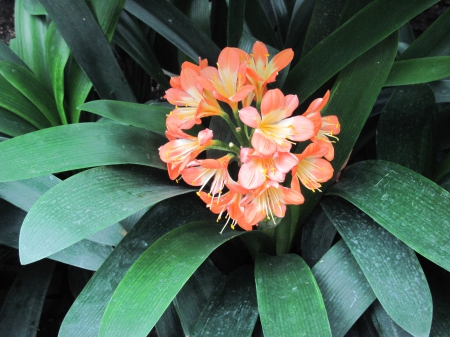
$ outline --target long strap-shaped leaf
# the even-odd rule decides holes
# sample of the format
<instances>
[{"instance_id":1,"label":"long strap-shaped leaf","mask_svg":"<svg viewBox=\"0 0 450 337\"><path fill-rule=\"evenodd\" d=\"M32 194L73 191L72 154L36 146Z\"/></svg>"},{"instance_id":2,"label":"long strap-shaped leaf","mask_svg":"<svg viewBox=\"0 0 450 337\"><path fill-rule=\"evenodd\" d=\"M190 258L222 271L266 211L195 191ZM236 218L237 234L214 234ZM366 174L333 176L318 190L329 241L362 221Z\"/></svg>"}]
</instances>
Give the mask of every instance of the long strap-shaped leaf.
<instances>
[{"instance_id":1,"label":"long strap-shaped leaf","mask_svg":"<svg viewBox=\"0 0 450 337\"><path fill-rule=\"evenodd\" d=\"M99 335L111 337L118 336L146 336L186 281L213 250L225 242L239 235L254 235L257 241L263 233L257 232L226 231L222 234L219 233L222 226L210 223L200 222L194 222L173 230L161 238L146 250L131 268L120 283L110 301L103 317Z\"/></svg>"},{"instance_id":2,"label":"long strap-shaped leaf","mask_svg":"<svg viewBox=\"0 0 450 337\"><path fill-rule=\"evenodd\" d=\"M259 255L255 262L255 275L258 304L264 335L268 337L283 336L331 336L331 332L324 303L319 289L311 271L304 261L298 255L290 254L277 256Z\"/></svg>"},{"instance_id":3,"label":"long strap-shaped leaf","mask_svg":"<svg viewBox=\"0 0 450 337\"><path fill-rule=\"evenodd\" d=\"M99 244L89 240L83 240L57 253L52 255L47 258L78 267L90 270L97 270L102 264L112 251L112 247ZM19 247L19 232L26 214L24 211L16 207L5 201L0 199L0 243L4 245L18 249Z\"/></svg>"},{"instance_id":4,"label":"long strap-shaped leaf","mask_svg":"<svg viewBox=\"0 0 450 337\"><path fill-rule=\"evenodd\" d=\"M85 171L65 180L48 191L34 204L24 221L21 230L19 245L21 262L25 264L33 262L55 253L135 213L141 209L152 205L161 200L180 194L186 193L190 190L177 185L172 185L167 182L164 175L139 166L117 166L115 167L100 167Z\"/></svg>"},{"instance_id":5,"label":"long strap-shaped leaf","mask_svg":"<svg viewBox=\"0 0 450 337\"><path fill-rule=\"evenodd\" d=\"M157 149L164 143L163 137L140 128L114 124L90 123L84 123L55 127L24 135L0 143L0 181L9 181L29 178L59 172L102 165L119 164L140 164L165 169L165 165L160 161Z\"/></svg>"},{"instance_id":6,"label":"long strap-shaped leaf","mask_svg":"<svg viewBox=\"0 0 450 337\"><path fill-rule=\"evenodd\" d=\"M215 290L204 307L194 327L194 332L189 335L193 337L206 336L218 336L223 335L234 336L251 337L258 317L258 305L256 295L254 270L253 266L245 266L234 271L230 274L220 283L216 286Z\"/></svg>"},{"instance_id":7,"label":"long strap-shaped leaf","mask_svg":"<svg viewBox=\"0 0 450 337\"><path fill-rule=\"evenodd\" d=\"M167 128L166 123L167 116L173 108L173 106L166 103L155 102L148 104L143 104L105 100L100 100L96 101L92 101L84 104L79 107L82 110L90 112L124 123L146 129L159 134L164 135Z\"/></svg>"},{"instance_id":8,"label":"long strap-shaped leaf","mask_svg":"<svg viewBox=\"0 0 450 337\"><path fill-rule=\"evenodd\" d=\"M0 132L6 135L13 137L19 136L30 132L37 131L37 128L32 125L24 119L6 109L0 107Z\"/></svg>"},{"instance_id":9,"label":"long strap-shaped leaf","mask_svg":"<svg viewBox=\"0 0 450 337\"><path fill-rule=\"evenodd\" d=\"M124 76L117 62L106 38L86 3L81 1L60 0L62 1L41 0L42 3L69 47L74 57L89 77L101 97L107 99L114 99L126 101L135 101L135 97Z\"/></svg>"},{"instance_id":10,"label":"long strap-shaped leaf","mask_svg":"<svg viewBox=\"0 0 450 337\"><path fill-rule=\"evenodd\" d=\"M55 261L45 260L36 264L28 266L23 266L7 295L0 312L0 329L3 337L12 337L16 336L27 337L35 337L38 330L38 323L40 319L48 287L50 283L55 265Z\"/></svg>"},{"instance_id":11,"label":"long strap-shaped leaf","mask_svg":"<svg viewBox=\"0 0 450 337\"><path fill-rule=\"evenodd\" d=\"M213 216L210 211L196 203L196 199L179 196L164 201L156 205L142 217L132 230L125 237L90 280L71 307L62 324L59 333L59 337L94 337L98 336L102 315L118 284L129 269L146 249L162 236L171 230L191 221L208 218L208 216Z\"/></svg>"},{"instance_id":12,"label":"long strap-shaped leaf","mask_svg":"<svg viewBox=\"0 0 450 337\"><path fill-rule=\"evenodd\" d=\"M371 218L355 207L341 198L332 197L322 200L322 207L349 247L376 295L379 300L392 319L404 329L415 336L428 336L430 331L432 318L432 303L431 294L423 271L414 251L377 224Z\"/></svg>"},{"instance_id":13,"label":"long strap-shaped leaf","mask_svg":"<svg viewBox=\"0 0 450 337\"><path fill-rule=\"evenodd\" d=\"M313 266L312 271L319 287L326 307L332 333L334 337L343 337L351 327L376 298L370 286L360 268L349 249L342 239L340 240Z\"/></svg>"},{"instance_id":14,"label":"long strap-shaped leaf","mask_svg":"<svg viewBox=\"0 0 450 337\"><path fill-rule=\"evenodd\" d=\"M368 161L356 163L343 172L341 181L334 185L328 190L328 194L341 196L352 203L402 241L419 253L442 267L450 271L450 193L424 177L408 169L396 164L379 160L380 161Z\"/></svg>"},{"instance_id":15,"label":"long strap-shaped leaf","mask_svg":"<svg viewBox=\"0 0 450 337\"><path fill-rule=\"evenodd\" d=\"M400 0L396 1L386 0L375 0L350 19L326 38L301 59L288 76L284 86L285 92L297 94L302 102L324 83L353 60L384 39L410 19L439 0Z\"/></svg>"},{"instance_id":16,"label":"long strap-shaped leaf","mask_svg":"<svg viewBox=\"0 0 450 337\"><path fill-rule=\"evenodd\" d=\"M142 0L128 0L125 5L125 9L148 25L173 44L187 55L195 61L198 57L207 58L210 64L214 64L217 60L220 51L216 44L199 28L176 8L172 4L165 0L154 0L150 2Z\"/></svg>"},{"instance_id":17,"label":"long strap-shaped leaf","mask_svg":"<svg viewBox=\"0 0 450 337\"><path fill-rule=\"evenodd\" d=\"M450 76L450 56L439 56L435 57L430 57L415 59L411 59L395 62L387 79L386 80L385 86L394 86L424 83L440 80L449 76Z\"/></svg>"}]
</instances>

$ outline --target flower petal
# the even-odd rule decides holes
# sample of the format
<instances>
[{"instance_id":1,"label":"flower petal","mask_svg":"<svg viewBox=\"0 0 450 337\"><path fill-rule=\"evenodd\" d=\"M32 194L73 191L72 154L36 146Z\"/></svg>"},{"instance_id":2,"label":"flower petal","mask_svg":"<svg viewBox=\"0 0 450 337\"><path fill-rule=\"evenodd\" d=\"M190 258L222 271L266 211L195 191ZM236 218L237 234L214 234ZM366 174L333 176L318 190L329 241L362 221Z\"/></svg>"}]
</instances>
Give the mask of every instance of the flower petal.
<instances>
[{"instance_id":1,"label":"flower petal","mask_svg":"<svg viewBox=\"0 0 450 337\"><path fill-rule=\"evenodd\" d=\"M251 127L256 129L261 121L261 117L258 112L257 109L251 106L249 106L239 110L239 116L243 123Z\"/></svg>"}]
</instances>

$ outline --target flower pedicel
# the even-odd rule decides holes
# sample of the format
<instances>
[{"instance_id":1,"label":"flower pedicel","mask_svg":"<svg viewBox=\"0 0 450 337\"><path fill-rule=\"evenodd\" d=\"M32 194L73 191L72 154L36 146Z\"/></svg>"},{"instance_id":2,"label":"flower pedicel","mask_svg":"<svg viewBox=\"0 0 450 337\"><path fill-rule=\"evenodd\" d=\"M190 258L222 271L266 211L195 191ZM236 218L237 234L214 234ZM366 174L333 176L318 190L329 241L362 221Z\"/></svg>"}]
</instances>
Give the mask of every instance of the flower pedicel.
<instances>
[{"instance_id":1,"label":"flower pedicel","mask_svg":"<svg viewBox=\"0 0 450 337\"><path fill-rule=\"evenodd\" d=\"M292 61L294 54L290 48L282 51L269 60L268 48L261 42L256 42L250 55L240 49L227 47L219 55L217 68L208 66L206 60L200 60L199 65L184 61L180 75L171 79L171 88L165 92L167 100L175 106L166 120L168 142L159 149L160 157L167 165L169 175L172 180L181 178L188 184L201 187L198 194L212 212L218 214L218 221L224 215L227 219L225 226L230 223L232 228L237 225L246 230L250 230L262 220L285 217L286 205L298 205L304 202L300 184L311 190L320 190L321 184L332 178L334 170L329 162L334 158L334 149L329 137L333 138L341 131L337 116L321 117L321 111L327 103L330 95L328 91L323 98L315 99L303 115L291 117L299 102L296 95L284 95L279 89L267 90L267 84L274 82L278 73ZM210 116L220 116L227 122L241 147L214 139L213 130L205 129L194 136L182 131L190 129L196 124L201 124L201 119ZM216 159L197 159L198 155L206 149L216 149L224 151L224 156ZM307 140L311 142L301 154L290 153L293 144ZM239 168L236 182L229 174L229 164L237 161ZM291 188L282 185L288 172L292 173ZM234 120L221 107L220 102L226 103L230 107ZM204 191L210 181L209 192Z\"/></svg>"}]
</instances>

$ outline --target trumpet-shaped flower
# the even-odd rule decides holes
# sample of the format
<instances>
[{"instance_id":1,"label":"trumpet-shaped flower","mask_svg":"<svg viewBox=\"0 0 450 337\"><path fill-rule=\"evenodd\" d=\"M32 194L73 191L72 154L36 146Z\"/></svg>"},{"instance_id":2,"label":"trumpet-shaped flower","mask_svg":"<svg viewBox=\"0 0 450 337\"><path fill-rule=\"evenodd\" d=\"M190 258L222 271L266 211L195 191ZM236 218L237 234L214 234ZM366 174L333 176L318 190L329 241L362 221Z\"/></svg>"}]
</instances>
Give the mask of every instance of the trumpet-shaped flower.
<instances>
[{"instance_id":1,"label":"trumpet-shaped flower","mask_svg":"<svg viewBox=\"0 0 450 337\"><path fill-rule=\"evenodd\" d=\"M323 98L320 98L313 101L303 115L305 117L311 120L314 124L314 135L311 140L327 150L324 155L325 158L330 161L334 159L334 148L332 143L328 137L337 138L334 136L340 133L340 125L337 116L332 115L321 117L321 111L326 105L328 101L331 93L327 91Z\"/></svg>"},{"instance_id":2,"label":"trumpet-shaped flower","mask_svg":"<svg viewBox=\"0 0 450 337\"><path fill-rule=\"evenodd\" d=\"M172 180L177 178L187 165L187 164L193 160L204 150L209 146L213 144L213 131L206 129L199 132L197 137L190 136L186 134L186 138L176 139L170 141L159 148L159 155L162 161L168 164L168 169L169 175Z\"/></svg>"},{"instance_id":3,"label":"trumpet-shaped flower","mask_svg":"<svg viewBox=\"0 0 450 337\"><path fill-rule=\"evenodd\" d=\"M321 158L328 150L316 143L312 143L306 147L306 149L300 154L295 155L298 159L298 163L292 170L292 175L291 188L300 192L300 187L299 180L307 188L313 191L317 189L320 190L321 184L331 179L334 171L332 166L326 159Z\"/></svg>"},{"instance_id":4,"label":"trumpet-shaped flower","mask_svg":"<svg viewBox=\"0 0 450 337\"><path fill-rule=\"evenodd\" d=\"M239 116L245 124L255 129L251 142L252 145L260 154L268 156L272 155L276 152L286 152L290 151L292 141L304 141L314 136L314 125L312 121L305 117L301 116L290 117L295 109L298 107L299 102L296 95L287 95L286 98L279 89L268 90L263 97L261 107L261 117L256 108L249 106L244 108L239 111Z\"/></svg>"},{"instance_id":5,"label":"trumpet-shaped flower","mask_svg":"<svg viewBox=\"0 0 450 337\"><path fill-rule=\"evenodd\" d=\"M242 186L248 189L254 189L262 185L268 179L273 181L280 182L284 182L286 173L290 171L298 162L298 161L294 154L287 152L277 152L271 156L264 156L252 149L248 148L241 148L240 157L243 164L238 175L238 180Z\"/></svg>"},{"instance_id":6,"label":"trumpet-shaped flower","mask_svg":"<svg viewBox=\"0 0 450 337\"><path fill-rule=\"evenodd\" d=\"M247 77L251 83L255 87L255 91L257 102L260 102L266 90L267 84L275 81L275 79L279 71L286 67L292 60L294 56L292 49L285 49L277 54L268 62L269 55L267 47L261 42L257 41L253 46L253 48L251 56L247 62Z\"/></svg>"},{"instance_id":7,"label":"trumpet-shaped flower","mask_svg":"<svg viewBox=\"0 0 450 337\"><path fill-rule=\"evenodd\" d=\"M196 79L199 81L203 88L211 92L219 100L228 103L234 111L236 111L238 102L247 97L250 92L254 89L253 85L246 84L246 66L245 61L249 55L242 50L235 48L228 48L223 49L218 58L217 68L211 67L206 67L200 71L200 76Z\"/></svg>"},{"instance_id":8,"label":"trumpet-shaped flower","mask_svg":"<svg viewBox=\"0 0 450 337\"><path fill-rule=\"evenodd\" d=\"M254 225L266 218L275 222L274 216L279 217L284 217L286 209L286 205L291 204L299 205L304 202L304 196L298 191L281 186L279 183L269 180L258 188L252 194L247 196L242 200L241 205L245 206L244 219L245 223Z\"/></svg>"}]
</instances>

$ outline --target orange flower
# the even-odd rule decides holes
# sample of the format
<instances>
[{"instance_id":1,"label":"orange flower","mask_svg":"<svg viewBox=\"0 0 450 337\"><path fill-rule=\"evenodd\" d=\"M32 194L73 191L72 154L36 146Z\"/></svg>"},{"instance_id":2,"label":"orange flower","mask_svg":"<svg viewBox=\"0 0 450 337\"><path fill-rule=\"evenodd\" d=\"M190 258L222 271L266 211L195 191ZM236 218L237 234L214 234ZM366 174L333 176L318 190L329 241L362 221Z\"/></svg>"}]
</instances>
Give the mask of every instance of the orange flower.
<instances>
[{"instance_id":1,"label":"orange flower","mask_svg":"<svg viewBox=\"0 0 450 337\"><path fill-rule=\"evenodd\" d=\"M266 90L267 84L275 81L275 79L279 71L286 67L292 60L294 56L294 52L290 48L282 51L277 54L269 61L268 60L269 55L267 47L261 42L257 41L253 46L253 52L247 63L247 76L249 80L255 88L255 91L257 102L260 102Z\"/></svg>"},{"instance_id":2,"label":"orange flower","mask_svg":"<svg viewBox=\"0 0 450 337\"><path fill-rule=\"evenodd\" d=\"M216 99L223 101L229 104L233 111L236 111L238 102L244 99L254 89L253 85L246 85L246 66L244 61L248 58L248 54L237 48L230 48L228 47L223 49L218 58L217 69L213 67L206 67L199 72L201 76L197 78L202 87L212 93Z\"/></svg>"},{"instance_id":3,"label":"orange flower","mask_svg":"<svg viewBox=\"0 0 450 337\"><path fill-rule=\"evenodd\" d=\"M320 158L327 152L327 148L322 147L316 143L312 143L306 147L306 149L300 154L295 155L298 159L298 163L292 170L292 175L291 188L297 191L300 191L300 187L299 180L307 188L313 191L317 189L320 191L321 183L325 182L332 178L334 170L330 163L326 159Z\"/></svg>"},{"instance_id":4,"label":"orange flower","mask_svg":"<svg viewBox=\"0 0 450 337\"><path fill-rule=\"evenodd\" d=\"M314 123L307 118L302 116L289 117L298 106L299 102L296 95L287 95L286 98L279 89L268 90L263 97L261 107L261 117L256 109L250 106L244 108L239 111L239 116L243 123L255 129L251 142L254 149L263 155L269 156L277 152L286 152L290 151L292 141L304 141L314 136Z\"/></svg>"}]
</instances>

